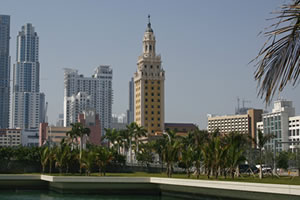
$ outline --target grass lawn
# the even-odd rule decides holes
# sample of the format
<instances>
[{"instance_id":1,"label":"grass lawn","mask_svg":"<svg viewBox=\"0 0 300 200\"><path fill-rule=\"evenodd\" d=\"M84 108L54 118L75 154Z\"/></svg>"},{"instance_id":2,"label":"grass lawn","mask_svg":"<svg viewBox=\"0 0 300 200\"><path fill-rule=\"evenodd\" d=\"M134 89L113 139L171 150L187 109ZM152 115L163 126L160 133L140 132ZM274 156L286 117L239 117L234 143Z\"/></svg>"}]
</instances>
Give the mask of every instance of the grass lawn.
<instances>
[{"instance_id":1,"label":"grass lawn","mask_svg":"<svg viewBox=\"0 0 300 200\"><path fill-rule=\"evenodd\" d=\"M294 177L282 176L278 177L274 176L274 177L269 176L265 177L261 180L256 176L256 177L245 175L243 174L241 177L233 179L227 177L226 180L224 177L220 177L216 180L217 179L213 178L208 179L207 176L200 176L200 180L213 180L218 181L218 180L222 181L230 181L243 182L262 183L279 184L300 185L300 177ZM134 173L106 173L106 177L160 177L167 178L167 177L166 173L152 173L140 172L136 172ZM188 179L187 177L186 174L174 174L173 173L172 178L177 178ZM55 173L50 175L57 176L80 176L80 174L59 174ZM91 176L99 176L99 173L92 173ZM192 179L197 180L195 176L191 175L190 179ZM49 175L51 174L46 174Z\"/></svg>"}]
</instances>

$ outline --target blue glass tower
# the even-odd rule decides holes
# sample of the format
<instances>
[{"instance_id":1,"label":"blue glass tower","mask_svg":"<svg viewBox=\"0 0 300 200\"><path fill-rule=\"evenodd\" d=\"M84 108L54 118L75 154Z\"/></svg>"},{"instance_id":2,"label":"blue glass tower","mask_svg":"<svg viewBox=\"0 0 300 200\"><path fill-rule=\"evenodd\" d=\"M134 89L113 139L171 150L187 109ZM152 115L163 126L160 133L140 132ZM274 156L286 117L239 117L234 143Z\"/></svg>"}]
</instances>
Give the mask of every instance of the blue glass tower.
<instances>
[{"instance_id":1,"label":"blue glass tower","mask_svg":"<svg viewBox=\"0 0 300 200\"><path fill-rule=\"evenodd\" d=\"M4 15L0 15L0 128L8 128L9 124L9 111L10 103L9 105L10 99L10 60L9 51L10 29L10 16Z\"/></svg>"},{"instance_id":2,"label":"blue glass tower","mask_svg":"<svg viewBox=\"0 0 300 200\"><path fill-rule=\"evenodd\" d=\"M21 128L25 129L38 128L41 120L42 116L40 116L40 105L44 102L41 102L40 86L39 82L40 76L39 51L39 38L32 25L29 23L23 26L17 37L17 49L16 64L14 65L13 78L13 93L12 116L12 126L15 128Z\"/></svg>"}]
</instances>

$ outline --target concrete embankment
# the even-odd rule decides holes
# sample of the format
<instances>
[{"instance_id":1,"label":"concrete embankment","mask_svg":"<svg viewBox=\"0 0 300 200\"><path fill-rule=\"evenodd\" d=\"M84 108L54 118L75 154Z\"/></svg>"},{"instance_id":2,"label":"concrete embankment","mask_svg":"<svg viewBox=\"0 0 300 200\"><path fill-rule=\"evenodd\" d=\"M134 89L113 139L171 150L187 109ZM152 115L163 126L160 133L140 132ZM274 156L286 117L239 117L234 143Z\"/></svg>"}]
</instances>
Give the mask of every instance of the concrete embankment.
<instances>
[{"instance_id":1,"label":"concrete embankment","mask_svg":"<svg viewBox=\"0 0 300 200\"><path fill-rule=\"evenodd\" d=\"M132 194L143 195L147 194L152 195L159 195L177 197L188 199L203 199L203 197L210 197L210 199L243 199L260 200L264 199L279 200L300 200L300 186L294 185L272 184L249 183L241 182L234 182L199 180L195 180L168 178L142 177L97 177L75 176L59 176L37 175L0 175L0 188L5 190L10 189L47 189L62 193L89 193L112 194Z\"/></svg>"}]
</instances>

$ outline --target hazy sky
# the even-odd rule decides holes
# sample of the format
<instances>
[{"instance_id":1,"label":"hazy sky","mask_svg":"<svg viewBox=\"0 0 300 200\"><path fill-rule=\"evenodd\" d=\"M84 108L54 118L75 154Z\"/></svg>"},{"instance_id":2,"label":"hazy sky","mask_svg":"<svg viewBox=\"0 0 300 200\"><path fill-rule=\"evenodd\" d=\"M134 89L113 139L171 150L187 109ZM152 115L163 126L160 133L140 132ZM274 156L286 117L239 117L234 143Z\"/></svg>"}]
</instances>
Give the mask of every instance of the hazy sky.
<instances>
[{"instance_id":1,"label":"hazy sky","mask_svg":"<svg viewBox=\"0 0 300 200\"><path fill-rule=\"evenodd\" d=\"M257 84L252 76L255 70L252 64L248 65L249 61L256 56L265 39L257 34L273 22L265 20L274 16L269 13L279 8L282 3L290 1L282 0L167 0L162 1L136 0L103 1L97 0L53 0L49 1L31 0L0 0L0 14L6 14L11 16L11 39L10 43L12 60L15 64L16 44L16 37L22 26L26 23L33 23L40 38L41 92L44 92L49 103L48 114L50 123L55 123L59 113L63 113L63 68L74 68L86 76L90 76L94 73L94 69L101 64L109 64L113 69L113 84L114 94L113 113L124 113L128 107L128 82L137 68L136 61L142 50L142 39L147 23L147 15L151 13L151 21L157 42L157 53L161 54L164 68L166 72L165 91L166 122L190 122L198 124L202 128L207 128L207 114L233 114L237 104L236 97L251 101L245 105L257 108L265 108L263 101L257 97ZM294 101L297 115L300 109L300 86L295 88L290 86L279 96L286 99Z\"/></svg>"}]
</instances>

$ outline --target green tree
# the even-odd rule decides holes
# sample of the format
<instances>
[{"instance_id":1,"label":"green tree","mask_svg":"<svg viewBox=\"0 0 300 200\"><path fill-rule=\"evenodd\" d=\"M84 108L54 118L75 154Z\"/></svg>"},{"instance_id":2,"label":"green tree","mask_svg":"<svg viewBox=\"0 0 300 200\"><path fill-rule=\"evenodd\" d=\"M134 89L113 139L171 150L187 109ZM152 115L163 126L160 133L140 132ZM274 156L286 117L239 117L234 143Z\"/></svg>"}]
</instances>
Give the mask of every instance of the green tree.
<instances>
[{"instance_id":1,"label":"green tree","mask_svg":"<svg viewBox=\"0 0 300 200\"><path fill-rule=\"evenodd\" d=\"M245 138L245 135L235 132L232 132L225 136L225 139L227 147L227 154L226 159L230 172L232 179L234 179L234 173L236 169L242 162L246 160L246 159L243 154L244 153L246 149L246 145L248 144L248 140L246 136Z\"/></svg>"},{"instance_id":2,"label":"green tree","mask_svg":"<svg viewBox=\"0 0 300 200\"><path fill-rule=\"evenodd\" d=\"M99 169L99 174L105 176L106 174L106 169L110 162L112 161L113 157L113 153L108 149L104 147L99 146L95 148L96 158L96 163Z\"/></svg>"},{"instance_id":3,"label":"green tree","mask_svg":"<svg viewBox=\"0 0 300 200\"><path fill-rule=\"evenodd\" d=\"M95 163L96 161L96 155L97 155L94 151L84 150L83 149L82 154L80 165L80 168L84 168L86 171L86 175L89 176L91 172L92 167Z\"/></svg>"},{"instance_id":4,"label":"green tree","mask_svg":"<svg viewBox=\"0 0 300 200\"><path fill-rule=\"evenodd\" d=\"M103 137L102 139L107 139L109 141L108 146L110 148L111 148L110 144L112 144L112 147L116 149L118 149L118 153L119 151L119 147L120 149L118 142L119 142L120 134L118 130L114 129L105 129L106 133ZM116 142L118 146L118 148L116 148L116 147Z\"/></svg>"},{"instance_id":5,"label":"green tree","mask_svg":"<svg viewBox=\"0 0 300 200\"><path fill-rule=\"evenodd\" d=\"M41 164L42 166L42 173L45 173L45 169L49 161L49 155L50 155L49 151L49 147L47 146L43 147L40 149Z\"/></svg>"},{"instance_id":6,"label":"green tree","mask_svg":"<svg viewBox=\"0 0 300 200\"><path fill-rule=\"evenodd\" d=\"M259 60L256 65L257 69L255 73L255 79L258 80L258 84L260 88L258 93L262 98L264 97L266 103L269 103L277 90L282 91L288 82L292 82L293 85L296 85L300 71L299 59L300 51L299 40L300 42L300 19L299 15L300 11L300 0L293 0L291 4L287 4L283 5L278 13L279 15L274 18L279 21L271 26L272 30L269 29L264 33L267 38L267 40L258 54L255 60Z\"/></svg>"},{"instance_id":7,"label":"green tree","mask_svg":"<svg viewBox=\"0 0 300 200\"><path fill-rule=\"evenodd\" d=\"M173 171L173 167L174 163L178 161L180 150L180 144L179 138L176 134L176 131L170 130L168 130L163 136L163 138L167 141L165 147L164 146L163 157L165 164L166 162L167 168L167 176L170 177L172 176Z\"/></svg>"},{"instance_id":8,"label":"green tree","mask_svg":"<svg viewBox=\"0 0 300 200\"><path fill-rule=\"evenodd\" d=\"M280 168L287 170L289 166L288 165L289 157L289 153L284 151L280 152L276 160L277 164L277 167Z\"/></svg>"},{"instance_id":9,"label":"green tree","mask_svg":"<svg viewBox=\"0 0 300 200\"><path fill-rule=\"evenodd\" d=\"M270 134L263 134L259 129L257 135L258 139L257 137L258 140L256 142L256 140L252 138L253 141L259 150L259 161L260 167L259 178L262 179L263 177L262 167L263 153L262 155L265 144L271 139L274 138L274 135Z\"/></svg>"},{"instance_id":10,"label":"green tree","mask_svg":"<svg viewBox=\"0 0 300 200\"><path fill-rule=\"evenodd\" d=\"M89 136L90 132L90 129L85 127L80 123L74 123L76 124L71 124L71 130L66 133L68 137L69 135L72 141L75 137L77 141L78 136L80 139L80 151L79 158L80 166L83 166L81 163L82 153L83 147L83 143L84 137ZM80 174L82 168L80 167Z\"/></svg>"},{"instance_id":11,"label":"green tree","mask_svg":"<svg viewBox=\"0 0 300 200\"><path fill-rule=\"evenodd\" d=\"M60 145L55 147L55 166L59 168L59 170L60 174L61 174L64 167L66 167L67 163L68 156L71 155L71 150L70 146L66 143L64 139L63 139L60 144Z\"/></svg>"},{"instance_id":12,"label":"green tree","mask_svg":"<svg viewBox=\"0 0 300 200\"><path fill-rule=\"evenodd\" d=\"M145 163L148 168L149 166L149 164L153 162L153 144L155 143L151 142L147 142L149 143L142 143L140 146L139 152L137 152L137 160L143 164L144 165Z\"/></svg>"}]
</instances>

